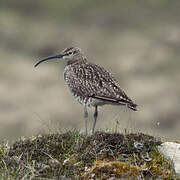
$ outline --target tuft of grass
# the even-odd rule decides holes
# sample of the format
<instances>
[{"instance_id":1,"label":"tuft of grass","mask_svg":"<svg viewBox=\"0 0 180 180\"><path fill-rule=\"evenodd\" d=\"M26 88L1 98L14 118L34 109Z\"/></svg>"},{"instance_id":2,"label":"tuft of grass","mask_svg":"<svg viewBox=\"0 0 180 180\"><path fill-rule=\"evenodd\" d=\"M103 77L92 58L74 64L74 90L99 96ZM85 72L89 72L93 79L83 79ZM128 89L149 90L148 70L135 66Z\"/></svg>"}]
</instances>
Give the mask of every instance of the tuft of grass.
<instances>
[{"instance_id":1,"label":"tuft of grass","mask_svg":"<svg viewBox=\"0 0 180 180\"><path fill-rule=\"evenodd\" d=\"M39 135L27 139L22 138L11 145L3 142L0 146L0 178L12 179L33 178L62 178L85 179L105 179L113 177L118 178L130 178L134 179L145 178L151 178L172 179L176 177L171 167L170 163L161 156L156 147L161 144L161 141L151 136L140 133L136 134L123 134L115 133L97 132L93 135L87 137L74 130L75 131L70 131L63 134L57 134Z\"/></svg>"}]
</instances>

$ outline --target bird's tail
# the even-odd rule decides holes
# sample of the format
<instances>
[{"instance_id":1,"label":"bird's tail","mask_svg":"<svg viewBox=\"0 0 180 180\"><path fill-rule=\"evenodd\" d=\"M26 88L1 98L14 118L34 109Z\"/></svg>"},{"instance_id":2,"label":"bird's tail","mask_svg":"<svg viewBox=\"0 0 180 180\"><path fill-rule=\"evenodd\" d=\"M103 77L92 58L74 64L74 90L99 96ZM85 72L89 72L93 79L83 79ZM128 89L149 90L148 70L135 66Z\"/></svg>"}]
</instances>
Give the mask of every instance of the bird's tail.
<instances>
[{"instance_id":1,"label":"bird's tail","mask_svg":"<svg viewBox=\"0 0 180 180\"><path fill-rule=\"evenodd\" d=\"M132 103L128 103L130 104L126 104L128 105L126 106L132 110L137 111L137 104Z\"/></svg>"}]
</instances>

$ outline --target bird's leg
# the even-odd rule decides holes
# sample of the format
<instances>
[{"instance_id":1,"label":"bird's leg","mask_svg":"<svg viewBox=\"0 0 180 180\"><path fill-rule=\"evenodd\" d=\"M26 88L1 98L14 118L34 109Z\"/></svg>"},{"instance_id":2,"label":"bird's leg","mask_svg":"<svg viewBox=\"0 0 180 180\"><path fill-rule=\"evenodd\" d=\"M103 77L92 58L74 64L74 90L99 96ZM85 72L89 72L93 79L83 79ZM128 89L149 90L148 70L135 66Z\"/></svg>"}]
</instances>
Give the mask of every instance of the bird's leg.
<instances>
[{"instance_id":1,"label":"bird's leg","mask_svg":"<svg viewBox=\"0 0 180 180\"><path fill-rule=\"evenodd\" d=\"M86 135L87 137L87 126L88 116L87 105L85 103L84 107L84 111L85 125Z\"/></svg>"},{"instance_id":2,"label":"bird's leg","mask_svg":"<svg viewBox=\"0 0 180 180\"><path fill-rule=\"evenodd\" d=\"M97 106L95 106L94 117L94 121L93 125L92 134L94 134L95 126L96 126L96 122L98 115L98 110Z\"/></svg>"}]
</instances>

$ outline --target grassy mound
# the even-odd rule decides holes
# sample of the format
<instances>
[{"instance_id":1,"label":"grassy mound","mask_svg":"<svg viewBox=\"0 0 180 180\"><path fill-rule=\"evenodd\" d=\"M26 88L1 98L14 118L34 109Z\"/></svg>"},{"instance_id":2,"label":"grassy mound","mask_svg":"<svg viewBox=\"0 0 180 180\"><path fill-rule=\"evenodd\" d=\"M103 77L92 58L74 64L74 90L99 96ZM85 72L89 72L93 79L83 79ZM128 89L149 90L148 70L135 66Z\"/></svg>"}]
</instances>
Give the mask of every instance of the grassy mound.
<instances>
[{"instance_id":1,"label":"grassy mound","mask_svg":"<svg viewBox=\"0 0 180 180\"><path fill-rule=\"evenodd\" d=\"M3 142L0 146L0 174L1 178L17 179L24 178L58 178L89 179L98 179L96 178L106 179L111 177L120 178L130 178L134 179L143 178L151 178L174 179L175 177L173 170L170 165L170 163L163 158L159 153L156 146L161 144L161 141L151 136L143 134L126 134L97 132L93 135L87 137L82 135L76 131L60 134L39 135L28 139L21 139L15 142L11 146Z\"/></svg>"}]
</instances>

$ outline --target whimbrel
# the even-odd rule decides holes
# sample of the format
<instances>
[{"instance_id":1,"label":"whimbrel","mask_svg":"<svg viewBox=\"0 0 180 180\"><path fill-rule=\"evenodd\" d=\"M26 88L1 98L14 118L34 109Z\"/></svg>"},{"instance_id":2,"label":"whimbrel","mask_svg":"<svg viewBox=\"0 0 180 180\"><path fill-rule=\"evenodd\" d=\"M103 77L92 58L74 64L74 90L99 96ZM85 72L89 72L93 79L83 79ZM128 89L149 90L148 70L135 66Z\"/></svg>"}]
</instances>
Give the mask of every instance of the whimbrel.
<instances>
[{"instance_id":1,"label":"whimbrel","mask_svg":"<svg viewBox=\"0 0 180 180\"><path fill-rule=\"evenodd\" d=\"M64 78L65 82L69 89L72 94L77 101L84 106L85 130L87 136L87 126L88 114L87 107L92 106L95 108L94 115L94 120L93 124L92 133L94 133L96 122L98 115L98 107L106 104L117 105L125 105L130 109L136 111L137 106L125 93L121 88L119 84L115 79L111 73L106 70L102 67L98 65L88 62L87 59L81 49L77 47L70 47L62 51L62 53L52 56L47 57L39 61L35 66L36 67L41 63L45 61L54 59L61 58L65 60L67 64L64 71Z\"/></svg>"}]
</instances>

